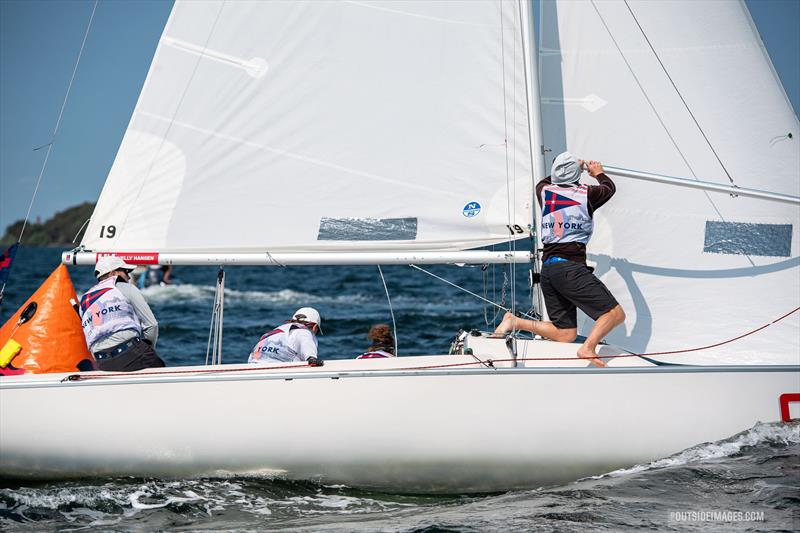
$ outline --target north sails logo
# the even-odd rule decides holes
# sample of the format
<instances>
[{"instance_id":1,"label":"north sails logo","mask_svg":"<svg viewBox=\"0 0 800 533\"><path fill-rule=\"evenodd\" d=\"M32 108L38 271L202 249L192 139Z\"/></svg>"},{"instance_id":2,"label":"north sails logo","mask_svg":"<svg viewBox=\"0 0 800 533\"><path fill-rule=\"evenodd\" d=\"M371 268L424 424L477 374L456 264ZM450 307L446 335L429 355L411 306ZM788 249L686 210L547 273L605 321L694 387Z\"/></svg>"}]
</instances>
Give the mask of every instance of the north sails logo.
<instances>
[{"instance_id":1,"label":"north sails logo","mask_svg":"<svg viewBox=\"0 0 800 533\"><path fill-rule=\"evenodd\" d=\"M463 208L462 212L465 217L470 218L477 216L481 210L481 205L477 202L469 202Z\"/></svg>"}]
</instances>

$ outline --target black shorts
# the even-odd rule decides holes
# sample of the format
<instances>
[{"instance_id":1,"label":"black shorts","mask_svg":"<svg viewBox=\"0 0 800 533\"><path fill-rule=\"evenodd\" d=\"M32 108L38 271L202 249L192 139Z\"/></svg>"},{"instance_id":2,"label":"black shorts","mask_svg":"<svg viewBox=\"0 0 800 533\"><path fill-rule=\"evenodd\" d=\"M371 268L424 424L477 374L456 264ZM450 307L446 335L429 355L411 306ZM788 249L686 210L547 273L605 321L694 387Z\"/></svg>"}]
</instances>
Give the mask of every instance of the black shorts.
<instances>
[{"instance_id":1,"label":"black shorts","mask_svg":"<svg viewBox=\"0 0 800 533\"><path fill-rule=\"evenodd\" d=\"M619 304L607 288L590 270L586 265L570 261L543 264L541 275L541 285L549 318L555 326L561 329L577 328L577 314L576 307L581 309L588 316L595 320Z\"/></svg>"}]
</instances>

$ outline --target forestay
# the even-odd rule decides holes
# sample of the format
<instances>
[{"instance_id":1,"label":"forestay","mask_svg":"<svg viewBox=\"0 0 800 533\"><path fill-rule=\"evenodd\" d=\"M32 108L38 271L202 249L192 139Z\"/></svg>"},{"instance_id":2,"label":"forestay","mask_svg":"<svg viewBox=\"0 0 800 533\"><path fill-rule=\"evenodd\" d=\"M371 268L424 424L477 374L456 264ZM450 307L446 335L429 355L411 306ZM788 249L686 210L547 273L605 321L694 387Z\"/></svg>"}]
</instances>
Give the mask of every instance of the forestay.
<instances>
[{"instance_id":1,"label":"forestay","mask_svg":"<svg viewBox=\"0 0 800 533\"><path fill-rule=\"evenodd\" d=\"M543 4L541 64L542 108L545 143L555 154L566 147L580 157L598 159L614 166L800 196L800 126L743 2L556 1ZM627 310L626 326L610 336L612 342L635 351L675 350L714 343L748 332L800 306L799 212L798 206L619 178L617 196L597 213L596 232L590 246L590 258L598 262L597 272ZM800 316L796 313L779 324L728 345L699 353L659 357L677 362L764 363L799 363ZM582 323L584 333L591 324Z\"/></svg>"},{"instance_id":2,"label":"forestay","mask_svg":"<svg viewBox=\"0 0 800 533\"><path fill-rule=\"evenodd\" d=\"M531 170L520 14L517 2L473 1L409 2L310 2L177 1L166 26L135 110L81 245L93 251L204 252L299 252L381 250L458 250L507 241L510 234L527 233L531 218Z\"/></svg>"}]
</instances>

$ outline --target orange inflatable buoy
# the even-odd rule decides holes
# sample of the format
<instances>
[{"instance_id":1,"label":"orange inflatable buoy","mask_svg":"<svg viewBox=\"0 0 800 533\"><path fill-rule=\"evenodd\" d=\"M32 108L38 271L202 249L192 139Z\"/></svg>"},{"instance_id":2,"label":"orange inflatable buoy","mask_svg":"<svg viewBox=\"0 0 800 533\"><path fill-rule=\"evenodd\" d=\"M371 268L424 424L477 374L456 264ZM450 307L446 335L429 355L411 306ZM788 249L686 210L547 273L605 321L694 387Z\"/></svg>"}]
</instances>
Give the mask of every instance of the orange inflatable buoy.
<instances>
[{"instance_id":1,"label":"orange inflatable buoy","mask_svg":"<svg viewBox=\"0 0 800 533\"><path fill-rule=\"evenodd\" d=\"M80 318L70 300L77 301L77 297L65 264L59 265L38 289L9 319L0 329L0 348L5 348L3 359L0 363L0 375L18 374L22 371L37 373L72 372L82 370L92 370L95 366L95 362L87 347L81 324Z\"/></svg>"}]
</instances>

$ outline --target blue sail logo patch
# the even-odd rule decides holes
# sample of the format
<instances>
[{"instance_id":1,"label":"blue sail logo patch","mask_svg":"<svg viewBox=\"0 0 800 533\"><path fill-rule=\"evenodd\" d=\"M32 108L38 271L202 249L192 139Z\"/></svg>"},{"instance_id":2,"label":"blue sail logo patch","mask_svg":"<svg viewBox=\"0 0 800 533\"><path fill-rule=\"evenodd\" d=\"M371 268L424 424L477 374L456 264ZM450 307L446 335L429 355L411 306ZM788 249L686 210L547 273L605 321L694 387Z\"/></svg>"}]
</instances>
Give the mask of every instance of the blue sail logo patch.
<instances>
[{"instance_id":1,"label":"blue sail logo patch","mask_svg":"<svg viewBox=\"0 0 800 533\"><path fill-rule=\"evenodd\" d=\"M465 217L470 218L477 216L481 210L481 205L477 202L469 202L463 208L462 212Z\"/></svg>"}]
</instances>

